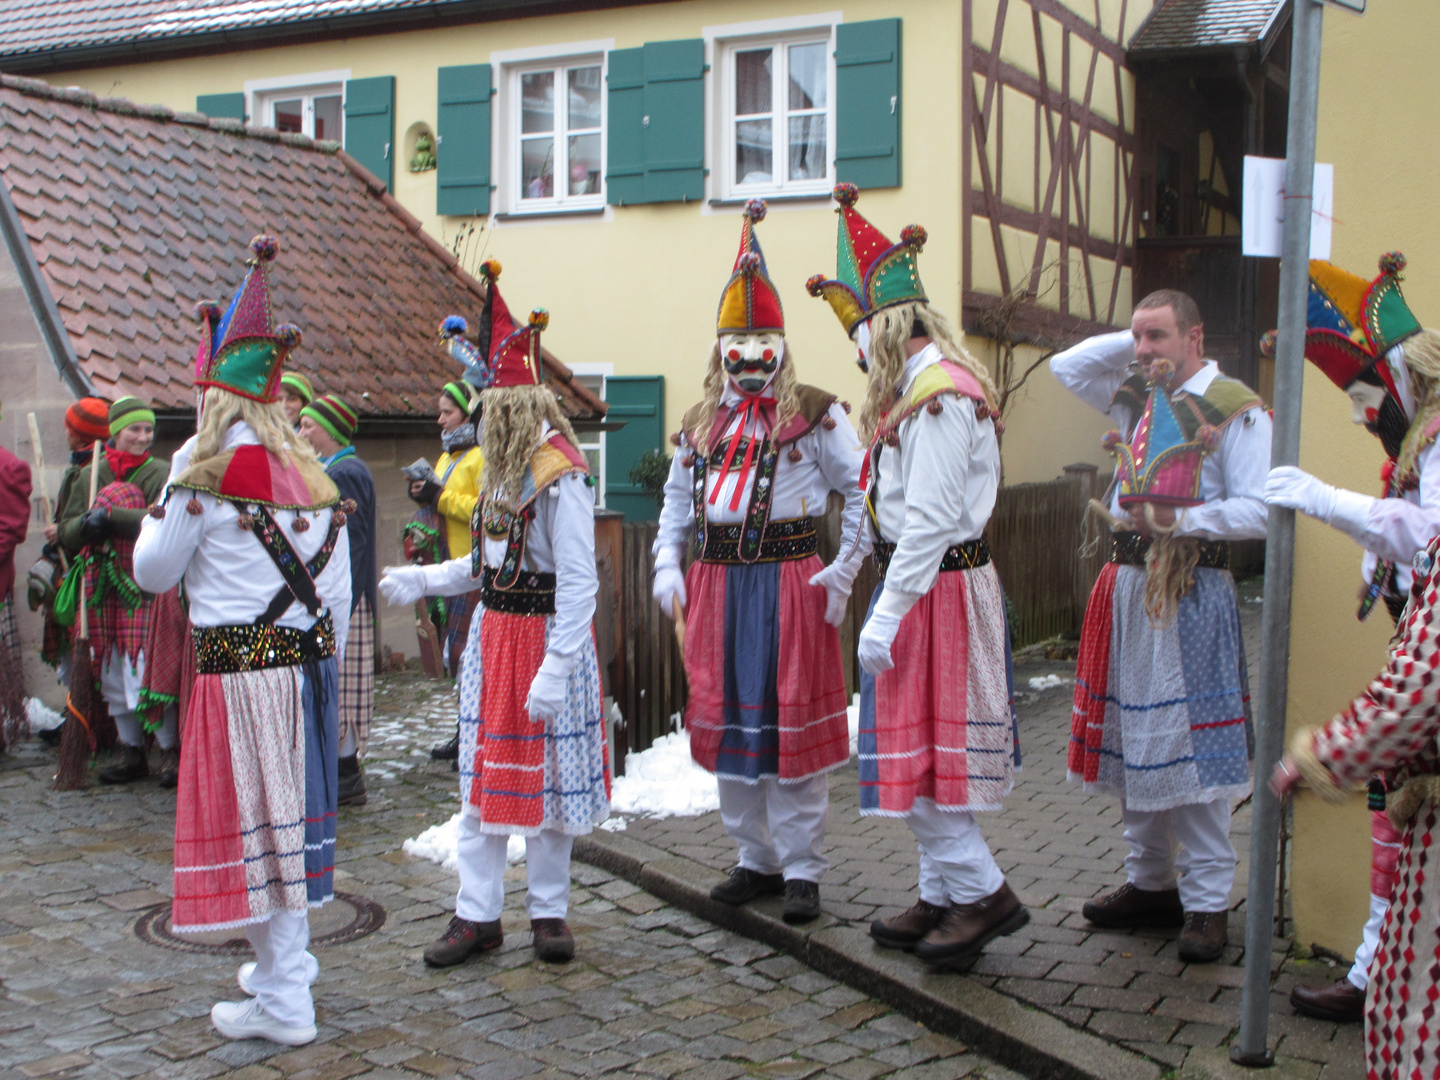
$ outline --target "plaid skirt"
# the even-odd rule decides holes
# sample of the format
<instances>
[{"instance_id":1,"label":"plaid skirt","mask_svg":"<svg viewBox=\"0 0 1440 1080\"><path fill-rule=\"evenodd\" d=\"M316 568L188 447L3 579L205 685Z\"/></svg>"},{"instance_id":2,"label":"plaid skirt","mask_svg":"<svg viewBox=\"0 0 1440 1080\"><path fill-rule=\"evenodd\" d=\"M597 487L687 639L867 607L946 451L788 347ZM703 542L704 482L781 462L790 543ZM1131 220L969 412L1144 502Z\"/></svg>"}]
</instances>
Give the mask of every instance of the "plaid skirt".
<instances>
[{"instance_id":1,"label":"plaid skirt","mask_svg":"<svg viewBox=\"0 0 1440 1080\"><path fill-rule=\"evenodd\" d=\"M339 673L339 727L341 744L345 742L348 735L353 733L359 754L364 755L373 716L375 676L375 622L368 598L362 594L351 611L346 649Z\"/></svg>"}]
</instances>

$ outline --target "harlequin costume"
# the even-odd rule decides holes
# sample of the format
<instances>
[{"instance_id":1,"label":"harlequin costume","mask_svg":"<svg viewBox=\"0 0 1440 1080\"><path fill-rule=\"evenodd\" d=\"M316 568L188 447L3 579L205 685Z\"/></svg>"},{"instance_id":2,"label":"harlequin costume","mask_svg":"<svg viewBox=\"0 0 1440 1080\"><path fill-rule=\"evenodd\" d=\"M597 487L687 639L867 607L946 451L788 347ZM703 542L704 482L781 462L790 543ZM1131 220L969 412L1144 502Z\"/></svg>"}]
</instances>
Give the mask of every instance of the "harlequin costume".
<instances>
[{"instance_id":1,"label":"harlequin costume","mask_svg":"<svg viewBox=\"0 0 1440 1080\"><path fill-rule=\"evenodd\" d=\"M540 337L549 315L537 308L524 326L515 324L498 289L499 263L488 259L481 268L489 289L480 321L480 356L489 358L483 371L487 478L473 520L471 553L434 566L386 567L379 589L392 604L410 604L426 593L454 596L480 585L482 606L472 624L460 676L459 776L462 813L458 846L460 884L455 915L445 933L424 952L427 963L444 967L501 944L506 848L512 834L526 837L527 903L537 956L561 962L573 956L574 942L567 925L570 853L575 836L588 833L609 815L610 776L592 621L598 584L594 550L594 503L585 459L541 374Z\"/></svg>"},{"instance_id":2,"label":"harlequin costume","mask_svg":"<svg viewBox=\"0 0 1440 1080\"><path fill-rule=\"evenodd\" d=\"M1094 337L1050 359L1051 370L1064 387L1117 422L1104 445L1117 455L1117 481L1108 508L1118 521L1127 511L1140 516L1147 504L1177 509L1174 530L1153 543L1134 530L1111 533L1111 555L1092 591L1085 615L1078 659L1068 763L1070 780L1120 798L1129 851L1125 888L1086 905L1084 916L1099 925L1184 924L1179 947L1182 960L1214 960L1223 948L1236 856L1229 835L1231 803L1249 793L1253 736L1247 674L1234 582L1229 571L1229 541L1265 537L1267 517L1261 495L1269 462L1271 422L1257 395L1207 360L1178 387L1166 388L1175 371L1171 359L1155 357L1153 386L1135 370L1135 338L1129 330Z\"/></svg>"},{"instance_id":3,"label":"harlequin costume","mask_svg":"<svg viewBox=\"0 0 1440 1080\"><path fill-rule=\"evenodd\" d=\"M874 922L870 933L880 944L912 950L932 966L964 969L974 962L988 941L1024 926L1029 915L1006 882L975 822L975 812L1001 810L1018 764L1018 744L1010 706L1008 641L1002 590L983 531L995 504L1000 468L994 389L980 364L957 347L943 319L930 306L917 269L926 230L908 225L894 244L855 209L859 191L843 183L833 192L838 205L838 267L836 279L810 278L808 291L830 302L847 333L859 342L871 384L861 422L868 446L861 477L881 580L857 645L862 668L859 737L860 806L862 815L904 817L920 844L919 902L910 911Z\"/></svg>"},{"instance_id":4,"label":"harlequin costume","mask_svg":"<svg viewBox=\"0 0 1440 1080\"><path fill-rule=\"evenodd\" d=\"M210 1016L218 1031L234 1039L258 1036L297 1046L316 1037L311 987L319 967L308 951L307 911L333 897L337 775L336 651L344 652L350 605L349 547L337 489L308 449L293 439L277 400L278 369L300 338L295 326L272 328L269 270L279 245L272 237L256 237L249 271L227 310L201 304L196 386L206 388L191 464L169 484L164 504L144 523L135 553L136 581L154 592L184 584L199 666L187 712L177 796L173 928L182 932L244 927L257 954L256 966L241 968L240 982L254 1000L216 1005ZM266 447L261 437L284 440L281 453ZM241 417L245 407L264 428L258 431ZM220 444L210 456L199 456L208 442Z\"/></svg>"},{"instance_id":5,"label":"harlequin costume","mask_svg":"<svg viewBox=\"0 0 1440 1080\"><path fill-rule=\"evenodd\" d=\"M858 484L861 449L844 407L833 394L798 382L785 340L783 307L766 265L755 227L766 215L763 202L753 199L745 206L738 255L721 295L705 398L685 413L664 495L655 548L655 593L667 617L684 608L684 657L689 693L684 718L693 760L718 778L722 822L739 849L738 866L711 896L737 904L764 892L785 893L785 921L803 922L820 914L818 884L829 863L822 849L828 815L828 772L850 760L844 672L837 629L826 621L829 578L834 595L833 622L841 621L854 575L869 549L856 550L863 510ZM832 491L843 495L841 558L827 576L818 552L819 518ZM687 545L696 557L682 579L681 562Z\"/></svg>"}]
</instances>

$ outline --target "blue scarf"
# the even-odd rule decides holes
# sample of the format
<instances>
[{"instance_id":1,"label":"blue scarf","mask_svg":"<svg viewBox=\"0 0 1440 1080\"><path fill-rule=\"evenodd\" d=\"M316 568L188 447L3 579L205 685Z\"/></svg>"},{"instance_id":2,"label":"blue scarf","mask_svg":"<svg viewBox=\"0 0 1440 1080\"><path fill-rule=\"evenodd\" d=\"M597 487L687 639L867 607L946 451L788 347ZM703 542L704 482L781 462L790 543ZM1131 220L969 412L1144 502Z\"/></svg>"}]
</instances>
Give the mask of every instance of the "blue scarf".
<instances>
[{"instance_id":1,"label":"blue scarf","mask_svg":"<svg viewBox=\"0 0 1440 1080\"><path fill-rule=\"evenodd\" d=\"M355 455L356 451L353 445L344 447L329 457L322 459L322 464L327 470L333 463L346 457Z\"/></svg>"}]
</instances>

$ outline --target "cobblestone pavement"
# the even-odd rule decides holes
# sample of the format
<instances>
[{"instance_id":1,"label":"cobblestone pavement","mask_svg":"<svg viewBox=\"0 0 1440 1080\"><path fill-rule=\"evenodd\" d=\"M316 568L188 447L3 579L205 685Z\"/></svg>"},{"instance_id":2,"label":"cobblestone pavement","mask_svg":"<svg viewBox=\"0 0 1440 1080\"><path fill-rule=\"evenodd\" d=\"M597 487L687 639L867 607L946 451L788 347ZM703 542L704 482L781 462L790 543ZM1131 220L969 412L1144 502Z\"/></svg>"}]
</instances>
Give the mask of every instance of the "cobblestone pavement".
<instances>
[{"instance_id":1,"label":"cobblestone pavement","mask_svg":"<svg viewBox=\"0 0 1440 1080\"><path fill-rule=\"evenodd\" d=\"M1074 663L1037 661L1017 665L1016 682L1024 767L1002 813L976 815L1002 869L1031 912L1031 924L1011 937L995 940L967 976L1170 1067L1181 1066L1194 1048L1218 1048L1230 1043L1239 1021L1250 820L1248 802L1238 809L1231 833L1240 856L1226 951L1218 965L1188 965L1178 960L1174 931L1099 931L1080 916L1081 904L1124 883L1124 852L1118 803L1107 796L1089 796L1065 778ZM833 773L827 850L832 863L821 887L826 920L811 925L817 930L843 922L864 929L877 914L889 914L914 904L918 861L915 843L903 820L860 816L854 767ZM1321 963L1286 959L1291 942L1277 939L1270 1025L1271 1044L1280 1054L1315 1064L1299 1074L1331 1080L1363 1076L1361 1026L1317 1022L1294 1014L1287 997L1294 983L1331 981L1344 973ZM734 864L735 849L715 812L695 819L631 820L624 835L723 872ZM1243 584L1241 609L1253 683L1258 666L1259 581ZM1049 675L1067 679L1063 686L1029 691L1029 680ZM905 958L920 979L920 962Z\"/></svg>"},{"instance_id":2,"label":"cobblestone pavement","mask_svg":"<svg viewBox=\"0 0 1440 1080\"><path fill-rule=\"evenodd\" d=\"M0 1077L155 1077L326 1080L468 1076L493 1080L585 1076L722 1080L739 1077L940 1080L1014 1080L1014 1074L790 958L666 906L629 883L576 862L571 918L578 958L564 967L541 966L533 957L523 912L523 866L507 875L506 945L497 953L442 972L423 967L420 951L443 928L453 907L455 880L450 872L399 852L402 840L448 818L455 808L453 773L429 762L424 748L447 733L453 716L449 695L420 680L398 677L381 680L366 807L341 809L336 888L381 902L389 917L378 932L348 944L319 948L319 1041L296 1051L261 1041L228 1042L212 1032L207 1013L215 1000L236 998L235 958L182 952L144 943L131 930L136 917L169 894L173 796L148 783L56 795L49 790L54 756L31 742L0 766Z\"/></svg>"}]
</instances>

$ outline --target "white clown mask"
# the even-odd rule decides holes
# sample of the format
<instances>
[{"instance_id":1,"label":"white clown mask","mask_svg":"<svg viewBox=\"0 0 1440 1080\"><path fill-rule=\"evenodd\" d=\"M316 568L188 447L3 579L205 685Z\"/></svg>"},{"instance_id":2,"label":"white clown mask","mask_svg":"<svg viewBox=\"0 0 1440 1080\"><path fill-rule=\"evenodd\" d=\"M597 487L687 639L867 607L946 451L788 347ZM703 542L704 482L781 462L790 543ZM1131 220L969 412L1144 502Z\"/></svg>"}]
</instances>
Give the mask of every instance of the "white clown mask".
<instances>
[{"instance_id":1,"label":"white clown mask","mask_svg":"<svg viewBox=\"0 0 1440 1080\"><path fill-rule=\"evenodd\" d=\"M761 394L772 382L785 355L784 335L772 332L738 332L719 334L721 359L733 387L742 394L751 396Z\"/></svg>"}]
</instances>

